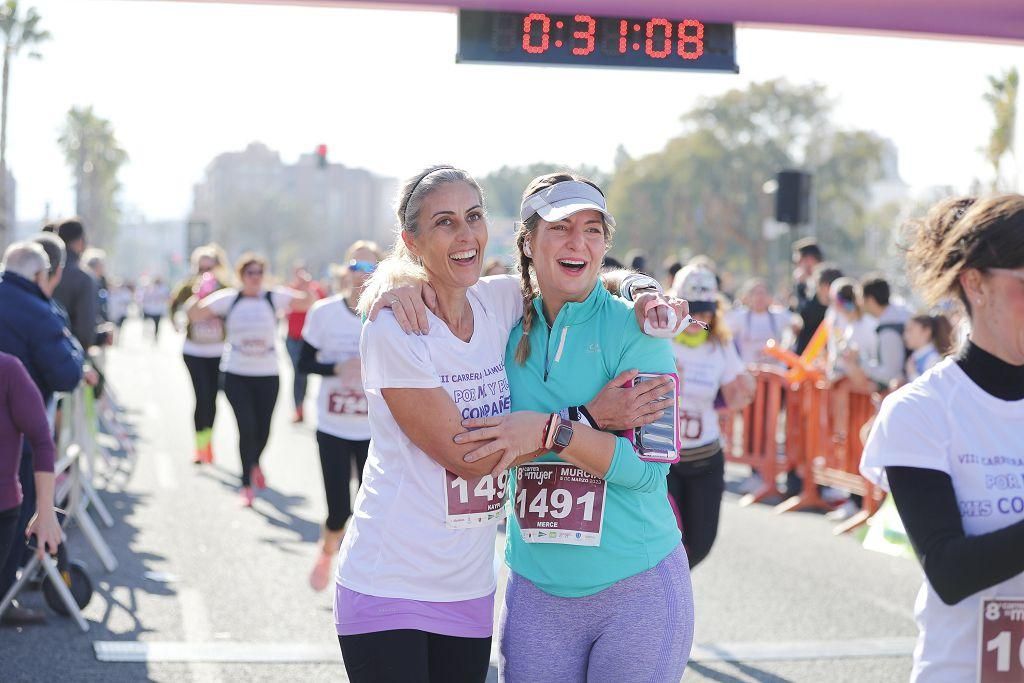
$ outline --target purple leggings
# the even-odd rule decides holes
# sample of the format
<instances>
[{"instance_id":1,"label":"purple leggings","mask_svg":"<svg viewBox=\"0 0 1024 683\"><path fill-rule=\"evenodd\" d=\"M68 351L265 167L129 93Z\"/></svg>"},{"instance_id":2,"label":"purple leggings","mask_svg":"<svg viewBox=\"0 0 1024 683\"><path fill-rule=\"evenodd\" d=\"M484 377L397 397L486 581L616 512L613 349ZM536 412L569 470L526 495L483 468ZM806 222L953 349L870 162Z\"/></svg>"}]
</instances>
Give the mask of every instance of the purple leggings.
<instances>
[{"instance_id":1,"label":"purple leggings","mask_svg":"<svg viewBox=\"0 0 1024 683\"><path fill-rule=\"evenodd\" d=\"M680 546L654 568L623 580L593 595L577 598L557 597L544 592L522 576L510 573L500 620L500 680L509 683L578 683L623 682L678 683L683 675L693 642L694 610L688 563L684 548Z\"/></svg>"}]
</instances>

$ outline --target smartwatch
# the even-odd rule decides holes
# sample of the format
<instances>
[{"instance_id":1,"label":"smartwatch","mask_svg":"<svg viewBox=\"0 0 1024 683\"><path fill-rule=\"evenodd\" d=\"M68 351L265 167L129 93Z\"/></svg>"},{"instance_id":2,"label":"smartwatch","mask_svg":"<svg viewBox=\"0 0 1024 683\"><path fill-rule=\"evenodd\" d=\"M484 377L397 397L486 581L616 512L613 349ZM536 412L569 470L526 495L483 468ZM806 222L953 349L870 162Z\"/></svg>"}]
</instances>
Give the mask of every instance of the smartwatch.
<instances>
[{"instance_id":1,"label":"smartwatch","mask_svg":"<svg viewBox=\"0 0 1024 683\"><path fill-rule=\"evenodd\" d=\"M557 455L561 453L569 445L573 435L573 431L572 422L563 418L558 415L558 423L554 428L552 436L552 441L550 445L550 450Z\"/></svg>"}]
</instances>

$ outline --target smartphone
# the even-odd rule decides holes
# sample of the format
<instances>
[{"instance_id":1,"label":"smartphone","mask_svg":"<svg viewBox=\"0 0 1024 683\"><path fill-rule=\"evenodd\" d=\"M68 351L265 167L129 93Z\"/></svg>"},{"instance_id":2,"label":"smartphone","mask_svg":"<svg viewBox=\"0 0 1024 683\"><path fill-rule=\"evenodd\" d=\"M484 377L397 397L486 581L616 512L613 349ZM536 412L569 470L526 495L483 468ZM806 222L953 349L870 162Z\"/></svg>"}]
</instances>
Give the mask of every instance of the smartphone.
<instances>
[{"instance_id":1,"label":"smartphone","mask_svg":"<svg viewBox=\"0 0 1024 683\"><path fill-rule=\"evenodd\" d=\"M679 458L680 441L678 428L679 377L674 373L640 373L633 381L633 387L645 382L660 381L668 378L672 381L658 400L672 398L671 406L664 411L664 415L657 421L633 430L633 441L640 459L653 462L676 463Z\"/></svg>"}]
</instances>

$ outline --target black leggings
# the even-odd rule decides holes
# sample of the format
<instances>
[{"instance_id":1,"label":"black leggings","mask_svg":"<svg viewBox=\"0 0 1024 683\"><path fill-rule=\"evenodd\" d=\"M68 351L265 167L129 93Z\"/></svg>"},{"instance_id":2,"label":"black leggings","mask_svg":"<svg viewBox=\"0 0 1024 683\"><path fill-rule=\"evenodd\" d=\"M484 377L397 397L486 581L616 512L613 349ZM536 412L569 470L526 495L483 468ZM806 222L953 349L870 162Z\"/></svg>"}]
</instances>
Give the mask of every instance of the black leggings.
<instances>
[{"instance_id":1,"label":"black leggings","mask_svg":"<svg viewBox=\"0 0 1024 683\"><path fill-rule=\"evenodd\" d=\"M0 512L0 567L4 566L15 545L14 541L17 535L19 518L21 510L20 504L12 508ZM19 551L24 544L18 544Z\"/></svg>"},{"instance_id":2,"label":"black leggings","mask_svg":"<svg viewBox=\"0 0 1024 683\"><path fill-rule=\"evenodd\" d=\"M412 629L402 629L338 637L348 678L353 683L482 683L488 675L491 645L491 638L470 638L440 635Z\"/></svg>"},{"instance_id":3,"label":"black leggings","mask_svg":"<svg viewBox=\"0 0 1024 683\"><path fill-rule=\"evenodd\" d=\"M678 510L682 525L683 542L686 548L691 568L695 567L708 556L717 535L721 501L724 491L724 454L720 448L714 455L696 461L675 463L671 466L668 476L668 490Z\"/></svg>"},{"instance_id":4,"label":"black leggings","mask_svg":"<svg viewBox=\"0 0 1024 683\"><path fill-rule=\"evenodd\" d=\"M328 508L328 514L325 526L329 531L340 531L344 526L351 513L350 486L352 463L354 457L357 470L357 481L361 484L362 471L366 461L369 441L353 441L330 435L318 430L316 434Z\"/></svg>"},{"instance_id":5,"label":"black leggings","mask_svg":"<svg viewBox=\"0 0 1024 683\"><path fill-rule=\"evenodd\" d=\"M183 358L193 385L195 396L194 426L196 433L213 427L216 414L216 402L218 389L220 357L206 358L184 354Z\"/></svg>"},{"instance_id":6,"label":"black leggings","mask_svg":"<svg viewBox=\"0 0 1024 683\"><path fill-rule=\"evenodd\" d=\"M225 394L235 414L238 427L240 456L242 469L242 487L249 487L252 467L259 465L260 457L268 441L273 413L279 389L279 376L244 376L231 373L223 373L223 386Z\"/></svg>"},{"instance_id":7,"label":"black leggings","mask_svg":"<svg viewBox=\"0 0 1024 683\"><path fill-rule=\"evenodd\" d=\"M158 338L160 323L162 318L162 314L144 314L144 319L153 321L154 331L154 339Z\"/></svg>"}]
</instances>

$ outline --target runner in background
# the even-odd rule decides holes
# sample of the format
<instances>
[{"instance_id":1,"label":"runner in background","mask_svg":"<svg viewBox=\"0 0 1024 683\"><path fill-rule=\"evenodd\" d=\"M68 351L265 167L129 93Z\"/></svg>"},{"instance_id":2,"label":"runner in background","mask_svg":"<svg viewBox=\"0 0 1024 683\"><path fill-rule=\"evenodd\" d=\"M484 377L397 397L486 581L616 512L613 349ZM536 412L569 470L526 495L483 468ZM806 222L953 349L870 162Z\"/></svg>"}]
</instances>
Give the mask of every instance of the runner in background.
<instances>
[{"instance_id":1,"label":"runner in background","mask_svg":"<svg viewBox=\"0 0 1024 683\"><path fill-rule=\"evenodd\" d=\"M279 369L276 350L278 320L289 302L309 295L284 287L265 288L266 259L248 251L237 262L236 273L241 283L240 287L224 288L200 300L194 296L184 306L190 322L201 323L220 318L224 325L226 341L220 367L223 377L223 389L237 420L241 466L241 497L243 505L251 508L254 497L253 486L258 489L266 488L265 476L260 466L260 458L269 438L273 413L279 389Z\"/></svg>"},{"instance_id":2,"label":"runner in background","mask_svg":"<svg viewBox=\"0 0 1024 683\"><path fill-rule=\"evenodd\" d=\"M357 304L364 285L382 257L379 247L373 242L357 241L346 250L344 263L333 272L338 284L338 294L314 303L307 315L302 332L303 342L298 365L298 371L322 375L317 404L317 441L328 510L320 542L320 550L309 580L315 591L325 590L330 578L332 562L338 551L351 510L350 485L353 467L359 484L367 457L370 435L366 397L363 390L359 349L362 320L357 311Z\"/></svg>"},{"instance_id":3,"label":"runner in background","mask_svg":"<svg viewBox=\"0 0 1024 683\"><path fill-rule=\"evenodd\" d=\"M316 301L324 298L326 293L320 283L315 280L306 269L304 264L300 262L293 267L293 276L288 286L297 291L305 292L308 296L289 302L286 316L287 326L285 346L293 368L293 382L292 391L294 411L293 423L300 423L304 421L303 406L306 394L308 373L299 368L299 359L303 345L302 332L309 308Z\"/></svg>"},{"instance_id":4,"label":"runner in background","mask_svg":"<svg viewBox=\"0 0 1024 683\"><path fill-rule=\"evenodd\" d=\"M159 330L161 321L167 309L170 299L170 291L161 276L155 276L147 283L143 285L139 294L139 303L144 319L153 323L153 341L156 345L159 340Z\"/></svg>"},{"instance_id":5,"label":"runner in background","mask_svg":"<svg viewBox=\"0 0 1024 683\"><path fill-rule=\"evenodd\" d=\"M121 280L114 280L108 298L108 314L117 331L115 339L119 341L124 322L128 317L131 305L134 299L134 294L131 283Z\"/></svg>"},{"instance_id":6,"label":"runner in background","mask_svg":"<svg viewBox=\"0 0 1024 683\"><path fill-rule=\"evenodd\" d=\"M1024 664L1017 652L1021 634L1019 616L1024 605L1024 496L1020 489L1024 467L1024 195L1006 195L980 199L948 199L935 206L925 218L911 223L912 239L907 262L919 292L932 304L951 297L962 303L973 326L968 344L956 357L943 360L922 377L885 398L872 428L861 461L861 474L891 491L909 538L927 576L914 606L919 632L911 680L916 682L994 680L1024 680Z\"/></svg>"},{"instance_id":7,"label":"runner in background","mask_svg":"<svg viewBox=\"0 0 1024 683\"><path fill-rule=\"evenodd\" d=\"M905 373L907 382L912 382L952 352L952 326L948 318L942 313L923 314L912 317L907 323L903 335L904 344L911 353L905 364Z\"/></svg>"},{"instance_id":8,"label":"runner in background","mask_svg":"<svg viewBox=\"0 0 1024 683\"><path fill-rule=\"evenodd\" d=\"M686 330L676 336L672 348L681 384L679 405L681 442L680 461L670 466L668 488L678 519L692 569L707 557L717 536L721 501L724 490L724 456L715 402L720 392L727 408L738 410L746 406L753 398L754 384L738 354L719 308L719 291L714 273L702 266L687 265L677 273L672 293L688 302L692 317L709 325L708 329Z\"/></svg>"},{"instance_id":9,"label":"runner in background","mask_svg":"<svg viewBox=\"0 0 1024 683\"><path fill-rule=\"evenodd\" d=\"M728 312L725 317L726 324L733 335L733 340L742 361L746 364L763 363L778 364L778 362L765 354L764 350L768 341L772 340L784 347L789 347L789 340L784 339L790 329L791 315L784 307L773 305L770 289L764 280L756 278L744 283L740 290L738 298L741 304Z\"/></svg>"},{"instance_id":10,"label":"runner in background","mask_svg":"<svg viewBox=\"0 0 1024 683\"><path fill-rule=\"evenodd\" d=\"M213 317L206 320L194 322L186 320L183 358L193 386L195 398L194 416L195 445L194 464L213 463L212 432L216 415L216 401L219 388L219 367L224 348L225 332L222 318ZM176 289L172 297L169 310L171 321L177 330L180 326L176 316L188 300L193 297L200 300L226 286L227 278L224 265L226 259L221 248L214 243L194 249L190 260L192 272Z\"/></svg>"}]
</instances>

